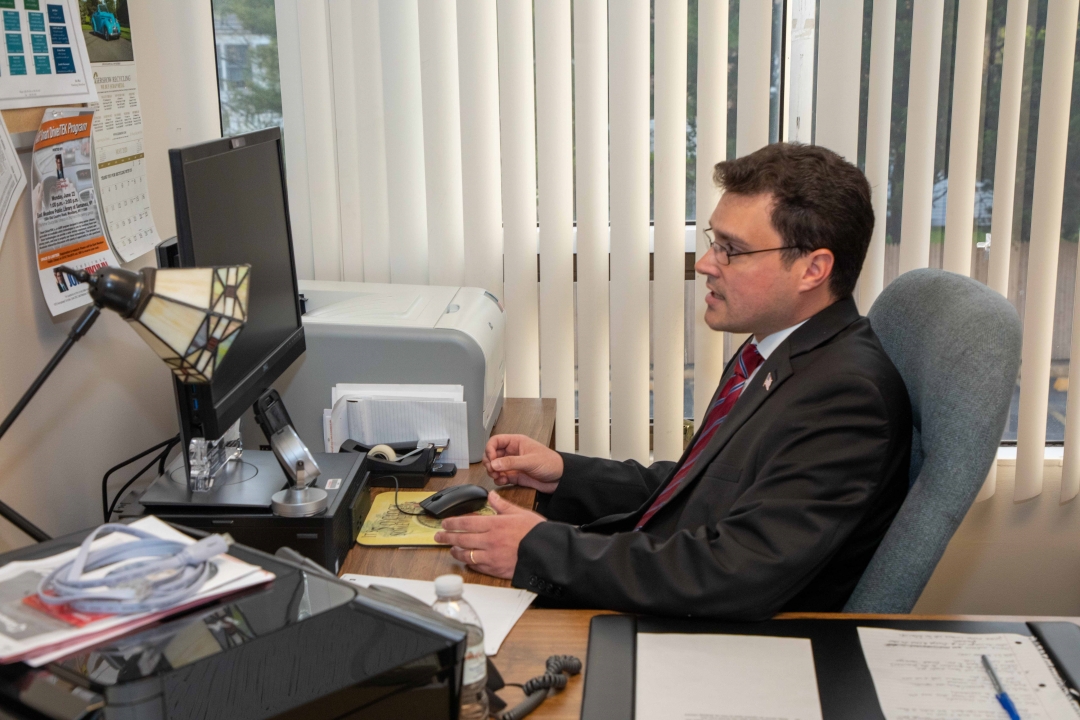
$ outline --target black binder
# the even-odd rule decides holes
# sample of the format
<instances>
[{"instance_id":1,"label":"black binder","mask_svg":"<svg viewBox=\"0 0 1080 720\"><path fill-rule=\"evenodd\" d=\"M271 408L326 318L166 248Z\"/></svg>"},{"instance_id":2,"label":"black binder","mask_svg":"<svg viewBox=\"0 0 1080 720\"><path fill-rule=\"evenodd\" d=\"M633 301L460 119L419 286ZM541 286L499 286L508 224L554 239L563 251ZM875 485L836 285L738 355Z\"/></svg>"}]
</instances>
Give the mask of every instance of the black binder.
<instances>
[{"instance_id":1,"label":"black binder","mask_svg":"<svg viewBox=\"0 0 1080 720\"><path fill-rule=\"evenodd\" d=\"M611 615L602 615L591 620L581 720L633 720L636 670L636 637L638 632L659 633L696 633L798 637L811 639L822 712L824 720L884 720L869 669L864 659L857 631L857 627L877 627L915 631L975 633L1012 633L1036 637L1074 696L1080 696L1080 627L1070 622L992 622L831 619L827 620L773 620L760 623L737 623Z\"/></svg>"}]
</instances>

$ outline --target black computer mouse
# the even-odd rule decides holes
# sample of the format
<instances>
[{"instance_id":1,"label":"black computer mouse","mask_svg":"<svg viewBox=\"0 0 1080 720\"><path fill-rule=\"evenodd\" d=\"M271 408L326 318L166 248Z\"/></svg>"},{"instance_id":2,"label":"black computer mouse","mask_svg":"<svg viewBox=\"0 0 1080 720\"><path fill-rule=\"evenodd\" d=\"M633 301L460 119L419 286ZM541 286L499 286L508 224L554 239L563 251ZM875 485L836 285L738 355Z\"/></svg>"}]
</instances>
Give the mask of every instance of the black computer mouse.
<instances>
[{"instance_id":1,"label":"black computer mouse","mask_svg":"<svg viewBox=\"0 0 1080 720\"><path fill-rule=\"evenodd\" d=\"M448 487L423 500L419 504L428 514L440 519L475 512L483 508L487 501L488 491L481 486L469 484Z\"/></svg>"}]
</instances>

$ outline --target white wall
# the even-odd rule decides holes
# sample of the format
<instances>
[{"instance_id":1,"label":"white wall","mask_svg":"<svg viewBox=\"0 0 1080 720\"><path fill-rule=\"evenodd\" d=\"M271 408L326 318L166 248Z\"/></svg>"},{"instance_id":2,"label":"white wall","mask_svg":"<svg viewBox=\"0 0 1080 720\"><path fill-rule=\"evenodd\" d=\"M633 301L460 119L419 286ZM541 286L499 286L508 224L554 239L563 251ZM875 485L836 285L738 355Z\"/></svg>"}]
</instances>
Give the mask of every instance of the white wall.
<instances>
[{"instance_id":1,"label":"white wall","mask_svg":"<svg viewBox=\"0 0 1080 720\"><path fill-rule=\"evenodd\" d=\"M210 0L129 0L133 35L133 46L139 73L150 192L156 223L163 238L175 236L175 222L167 150L220 137L220 121L213 28Z\"/></svg>"},{"instance_id":2,"label":"white wall","mask_svg":"<svg viewBox=\"0 0 1080 720\"><path fill-rule=\"evenodd\" d=\"M1047 461L1044 473L1044 486L1041 494L1023 502L1013 501L1016 461L1000 461L997 473L997 490L993 496L973 505L953 538L914 611L920 613L955 613L1080 616L1080 502L1059 503L1061 468L1059 461Z\"/></svg>"},{"instance_id":3,"label":"white wall","mask_svg":"<svg viewBox=\"0 0 1080 720\"><path fill-rule=\"evenodd\" d=\"M146 345L115 315L105 314L71 352L4 438L0 440L0 497L50 534L59 534L101 523L100 478L110 466L176 433L175 408L169 372ZM144 147L149 167L149 187L156 221L163 238L175 233L167 149L220 136L210 0L131 0L130 5L146 135ZM64 338L80 310L52 318L44 302L34 269L32 225L27 197L24 192L0 251L0 405L0 414L6 415ZM0 519L0 551L29 543L28 537ZM155 263L152 253L127 265L135 269ZM28 173L28 154L22 155Z\"/></svg>"}]
</instances>

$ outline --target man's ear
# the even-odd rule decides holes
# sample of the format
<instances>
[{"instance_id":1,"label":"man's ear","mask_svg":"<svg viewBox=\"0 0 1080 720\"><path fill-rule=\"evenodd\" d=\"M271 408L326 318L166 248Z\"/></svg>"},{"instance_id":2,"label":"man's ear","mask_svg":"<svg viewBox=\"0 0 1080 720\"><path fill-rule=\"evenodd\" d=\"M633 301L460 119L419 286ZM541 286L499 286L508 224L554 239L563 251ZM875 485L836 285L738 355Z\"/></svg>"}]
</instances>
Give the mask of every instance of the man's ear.
<instances>
[{"instance_id":1,"label":"man's ear","mask_svg":"<svg viewBox=\"0 0 1080 720\"><path fill-rule=\"evenodd\" d=\"M799 288L800 293L811 291L828 282L832 272L835 260L833 253L829 249L820 248L813 251L802 258L802 265L804 269Z\"/></svg>"}]
</instances>

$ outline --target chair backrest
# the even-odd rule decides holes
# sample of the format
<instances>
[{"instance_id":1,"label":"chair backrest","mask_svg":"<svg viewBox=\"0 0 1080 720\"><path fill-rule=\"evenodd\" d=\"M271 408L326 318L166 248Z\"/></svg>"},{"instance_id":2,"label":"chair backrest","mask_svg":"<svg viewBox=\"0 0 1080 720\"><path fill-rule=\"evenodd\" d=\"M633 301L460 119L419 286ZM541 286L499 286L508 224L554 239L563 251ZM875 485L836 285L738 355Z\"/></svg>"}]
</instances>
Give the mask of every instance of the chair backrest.
<instances>
[{"instance_id":1,"label":"chair backrest","mask_svg":"<svg viewBox=\"0 0 1080 720\"><path fill-rule=\"evenodd\" d=\"M909 393L914 421L909 494L844 608L846 612L907 613L913 608L952 536L979 491L994 460L1006 422L1020 362L1022 329L1016 312L1004 297L975 280L942 270L924 269L903 273L883 291L867 315L883 347L899 371Z\"/></svg>"}]
</instances>

